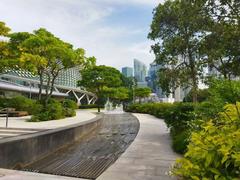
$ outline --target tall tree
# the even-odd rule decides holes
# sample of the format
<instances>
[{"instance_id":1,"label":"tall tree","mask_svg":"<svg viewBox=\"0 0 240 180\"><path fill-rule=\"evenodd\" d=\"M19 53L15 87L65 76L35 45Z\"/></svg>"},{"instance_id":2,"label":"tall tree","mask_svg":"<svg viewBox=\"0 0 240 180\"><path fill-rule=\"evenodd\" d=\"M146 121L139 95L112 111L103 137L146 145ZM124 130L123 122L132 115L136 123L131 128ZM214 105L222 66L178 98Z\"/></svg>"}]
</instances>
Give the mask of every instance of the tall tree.
<instances>
[{"instance_id":1,"label":"tall tree","mask_svg":"<svg viewBox=\"0 0 240 180\"><path fill-rule=\"evenodd\" d=\"M79 49L74 50L71 44L65 42L56 37L45 29L41 28L33 32L33 34L23 32L21 33L15 33L10 36L10 42L11 46L15 51L15 53L19 58L23 68L27 69L34 73L38 75L40 80L39 93L39 100L44 100L45 104L46 105L51 97L53 92L56 79L61 71L67 68L72 67L77 65L81 65L85 62L85 58L84 51ZM42 91L45 86L45 94L44 99L42 97Z\"/></svg>"},{"instance_id":2,"label":"tall tree","mask_svg":"<svg viewBox=\"0 0 240 180\"><path fill-rule=\"evenodd\" d=\"M6 67L10 66L11 54L9 47L9 44L7 38L11 29L5 25L5 23L0 21L0 72L2 72Z\"/></svg>"},{"instance_id":3,"label":"tall tree","mask_svg":"<svg viewBox=\"0 0 240 180\"><path fill-rule=\"evenodd\" d=\"M239 47L240 41L240 1L236 0L218 0L220 1L207 0L206 7L206 11L212 19L213 23L209 27L209 33L203 40L202 51L201 53L205 54L206 58L208 61L210 67L218 71L225 79L229 79L234 76L240 76L240 45Z\"/></svg>"},{"instance_id":4,"label":"tall tree","mask_svg":"<svg viewBox=\"0 0 240 180\"><path fill-rule=\"evenodd\" d=\"M135 96L139 98L139 103L141 103L142 98L146 98L150 96L151 92L151 89L149 88L136 88L135 91Z\"/></svg>"},{"instance_id":5,"label":"tall tree","mask_svg":"<svg viewBox=\"0 0 240 180\"><path fill-rule=\"evenodd\" d=\"M169 93L172 89L182 85L191 87L193 92L193 102L197 101L197 92L199 80L206 62L200 55L199 50L201 43L201 39L206 36L205 26L209 23L209 19L204 10L205 1L201 0L174 0L176 1L167 0L164 4L160 4L155 8L153 20L151 26L151 30L148 37L156 42L152 47L154 54L155 52L156 62L165 68L160 69L167 72L169 76L166 76L162 73L160 73L161 85L165 91Z\"/></svg>"},{"instance_id":6,"label":"tall tree","mask_svg":"<svg viewBox=\"0 0 240 180\"><path fill-rule=\"evenodd\" d=\"M108 99L109 97L110 101L114 102L116 104L120 104L120 103L128 101L130 97L130 89L129 89L125 87L121 87L113 88L105 87L103 90L107 97Z\"/></svg>"},{"instance_id":7,"label":"tall tree","mask_svg":"<svg viewBox=\"0 0 240 180\"><path fill-rule=\"evenodd\" d=\"M87 68L81 71L81 74L82 80L79 81L78 85L84 87L88 90L94 93L98 96L98 112L100 112L100 102L104 96L105 90L104 92L104 88L116 88L121 86L122 85L121 74L118 70L112 67L104 66L105 65L102 65L98 66L94 66L90 68Z\"/></svg>"}]
</instances>

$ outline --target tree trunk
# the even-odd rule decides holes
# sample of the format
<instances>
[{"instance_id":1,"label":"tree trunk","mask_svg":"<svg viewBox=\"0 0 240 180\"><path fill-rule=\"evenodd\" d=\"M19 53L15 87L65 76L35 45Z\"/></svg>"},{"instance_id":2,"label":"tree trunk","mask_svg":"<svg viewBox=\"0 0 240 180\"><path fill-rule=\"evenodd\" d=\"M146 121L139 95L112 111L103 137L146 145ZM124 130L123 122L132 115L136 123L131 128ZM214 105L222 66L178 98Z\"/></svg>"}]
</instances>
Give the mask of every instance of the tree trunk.
<instances>
[{"instance_id":1,"label":"tree trunk","mask_svg":"<svg viewBox=\"0 0 240 180\"><path fill-rule=\"evenodd\" d=\"M101 87L98 87L97 89L97 93L96 93L98 98L97 101L98 111L100 114L100 98L101 100L100 95L101 89L100 91Z\"/></svg>"},{"instance_id":2,"label":"tree trunk","mask_svg":"<svg viewBox=\"0 0 240 180\"><path fill-rule=\"evenodd\" d=\"M46 95L45 93L44 103L45 107L47 106L49 99L49 90L51 79L51 77L48 73L47 75L47 79L48 77L47 81L47 85L45 86L47 86L45 91Z\"/></svg>"},{"instance_id":3,"label":"tree trunk","mask_svg":"<svg viewBox=\"0 0 240 180\"><path fill-rule=\"evenodd\" d=\"M198 101L197 97L198 98L197 94L198 88L198 87L196 83L197 82L193 82L192 93L193 93L192 96L192 101L195 103L199 102Z\"/></svg>"},{"instance_id":4,"label":"tree trunk","mask_svg":"<svg viewBox=\"0 0 240 180\"><path fill-rule=\"evenodd\" d=\"M43 75L42 71L39 71L39 75L40 81L39 87L38 100L41 101L42 100L42 96L43 82Z\"/></svg>"},{"instance_id":5,"label":"tree trunk","mask_svg":"<svg viewBox=\"0 0 240 180\"><path fill-rule=\"evenodd\" d=\"M189 61L191 73L192 85L192 99L193 103L196 103L198 101L197 98L198 82L197 72L196 67L195 61L190 50L188 50Z\"/></svg>"},{"instance_id":6,"label":"tree trunk","mask_svg":"<svg viewBox=\"0 0 240 180\"><path fill-rule=\"evenodd\" d=\"M47 104L52 95L54 88L55 81L59 73L59 72L59 71L55 73L57 74L51 75L53 76L51 80L52 81L48 83L50 86L50 92L47 94L46 95L45 103ZM49 77L50 79L51 77L51 76Z\"/></svg>"}]
</instances>

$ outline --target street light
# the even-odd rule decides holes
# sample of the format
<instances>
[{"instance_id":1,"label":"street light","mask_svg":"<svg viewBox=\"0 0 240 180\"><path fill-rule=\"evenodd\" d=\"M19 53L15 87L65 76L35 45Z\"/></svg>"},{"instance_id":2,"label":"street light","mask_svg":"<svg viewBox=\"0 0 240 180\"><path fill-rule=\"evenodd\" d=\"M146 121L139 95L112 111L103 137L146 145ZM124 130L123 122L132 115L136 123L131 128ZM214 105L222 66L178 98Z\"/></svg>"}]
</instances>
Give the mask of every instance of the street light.
<instances>
[{"instance_id":1,"label":"street light","mask_svg":"<svg viewBox=\"0 0 240 180\"><path fill-rule=\"evenodd\" d=\"M30 92L29 97L31 100L32 96L32 91L31 87L32 89L31 82L29 80L29 84Z\"/></svg>"}]
</instances>

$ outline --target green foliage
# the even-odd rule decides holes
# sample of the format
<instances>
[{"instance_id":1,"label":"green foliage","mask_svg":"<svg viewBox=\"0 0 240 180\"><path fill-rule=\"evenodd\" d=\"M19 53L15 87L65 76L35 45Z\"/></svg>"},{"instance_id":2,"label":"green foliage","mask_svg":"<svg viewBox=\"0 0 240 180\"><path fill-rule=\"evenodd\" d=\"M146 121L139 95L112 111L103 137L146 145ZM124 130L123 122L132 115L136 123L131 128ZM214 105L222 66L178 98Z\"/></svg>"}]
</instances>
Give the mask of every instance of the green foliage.
<instances>
[{"instance_id":1,"label":"green foliage","mask_svg":"<svg viewBox=\"0 0 240 180\"><path fill-rule=\"evenodd\" d=\"M197 102L200 102L207 101L210 95L209 91L207 90L209 89L198 89L196 93L197 95ZM185 96L183 101L186 102L192 102L193 98L193 91L191 91Z\"/></svg>"},{"instance_id":2,"label":"green foliage","mask_svg":"<svg viewBox=\"0 0 240 180\"><path fill-rule=\"evenodd\" d=\"M76 116L76 112L75 109L69 108L64 108L63 111L64 116L67 117L71 117Z\"/></svg>"},{"instance_id":3,"label":"green foliage","mask_svg":"<svg viewBox=\"0 0 240 180\"><path fill-rule=\"evenodd\" d=\"M202 52L206 55L206 59L208 62L210 67L218 71L225 79L229 79L232 76L240 76L239 46L240 34L240 17L239 4L239 0L222 0L216 1L210 0L206 0L206 13L210 14L214 21L209 28L210 33L203 39L203 43Z\"/></svg>"},{"instance_id":4,"label":"green foliage","mask_svg":"<svg viewBox=\"0 0 240 180\"><path fill-rule=\"evenodd\" d=\"M65 117L71 117L76 115L76 113L75 109L79 108L78 107L75 101L68 99L64 99L66 100L62 101L63 113Z\"/></svg>"},{"instance_id":5,"label":"green foliage","mask_svg":"<svg viewBox=\"0 0 240 180\"><path fill-rule=\"evenodd\" d=\"M35 122L52 120L56 120L61 119L65 117L71 117L76 115L75 108L76 110L77 106L75 102L67 99L61 102L57 100L53 99L50 99L48 104L45 106L44 106L41 104L39 104L41 107L38 111L34 113L30 121Z\"/></svg>"},{"instance_id":6,"label":"green foliage","mask_svg":"<svg viewBox=\"0 0 240 180\"><path fill-rule=\"evenodd\" d=\"M139 98L139 103L140 103L142 98L144 98L149 97L151 93L151 89L147 87L148 88L135 88L134 91L134 96L138 98Z\"/></svg>"},{"instance_id":7,"label":"green foliage","mask_svg":"<svg viewBox=\"0 0 240 180\"><path fill-rule=\"evenodd\" d=\"M112 88L110 88L104 87L103 90L105 97L109 98L111 101L117 104L128 100L130 95L129 89L124 87Z\"/></svg>"},{"instance_id":8,"label":"green foliage","mask_svg":"<svg viewBox=\"0 0 240 180\"><path fill-rule=\"evenodd\" d=\"M112 67L104 66L105 65L102 65L98 66L94 66L90 68L85 69L81 71L82 78L83 79L79 81L78 85L84 87L94 93L99 94L101 93L103 87L118 87L122 85L121 74L118 70Z\"/></svg>"},{"instance_id":9,"label":"green foliage","mask_svg":"<svg viewBox=\"0 0 240 180\"><path fill-rule=\"evenodd\" d=\"M234 81L236 80L231 81L222 79L212 79L209 83L209 87L208 91L209 95L207 101L205 101L199 104L197 104L195 111L199 119L208 120L206 119L214 118L218 117L218 112L220 112L224 110L224 106L228 103L232 103L233 104L238 101L240 101L240 81Z\"/></svg>"},{"instance_id":10,"label":"green foliage","mask_svg":"<svg viewBox=\"0 0 240 180\"><path fill-rule=\"evenodd\" d=\"M81 72L82 79L78 82L78 85L81 86L94 93L98 96L98 100L97 102L99 106L100 104L100 102L104 100L102 99L105 98L104 93L105 93L104 88L117 88L121 86L123 82L122 81L121 77L122 77L121 73L116 69L115 68L102 65L98 66L94 66L90 68L84 69ZM100 108L97 110L100 111Z\"/></svg>"},{"instance_id":11,"label":"green foliage","mask_svg":"<svg viewBox=\"0 0 240 180\"><path fill-rule=\"evenodd\" d=\"M9 35L10 38L9 42L9 46L11 50L11 54L13 54L15 58L19 59L20 63L20 67L33 73L38 75L40 80L39 96L39 100L43 100L42 97L43 89L45 89L45 93L44 100L46 105L51 97L54 89L53 87L57 77L62 70L76 66L80 66L84 68L90 67L95 65L96 61L95 57L86 57L84 50L79 48L74 50L72 45L63 41L42 27L32 33L20 32L14 33ZM47 84L47 87L43 83L43 78Z\"/></svg>"},{"instance_id":12,"label":"green foliage","mask_svg":"<svg viewBox=\"0 0 240 180\"><path fill-rule=\"evenodd\" d=\"M95 104L90 104L88 105L81 105L80 104L79 109L89 109L98 108L99 106L99 105ZM100 107L100 108L104 108L104 105L100 105Z\"/></svg>"},{"instance_id":13,"label":"green foliage","mask_svg":"<svg viewBox=\"0 0 240 180\"><path fill-rule=\"evenodd\" d=\"M173 148L175 152L177 152L181 154L184 154L185 153L187 149L187 145L189 144L190 132L191 134L190 130L184 129L186 130L180 131L173 133L173 131L171 132L172 142L172 148Z\"/></svg>"},{"instance_id":14,"label":"green foliage","mask_svg":"<svg viewBox=\"0 0 240 180\"><path fill-rule=\"evenodd\" d=\"M240 116L239 112L240 108L240 103L237 103L237 105L229 104L225 106L225 111L219 114L219 118L213 120L207 121L202 123L200 131L193 132L191 136L191 140L188 146L188 150L182 159L178 160L173 170L173 174L177 175L185 179L214 179L218 180L227 179L239 179L240 175L240 120Z\"/></svg>"},{"instance_id":15,"label":"green foliage","mask_svg":"<svg viewBox=\"0 0 240 180\"><path fill-rule=\"evenodd\" d=\"M209 90L211 97L210 101L211 100L219 101L219 103L221 103L223 105L227 103L234 103L240 100L240 81L235 80L229 81L231 80L212 79L214 80L211 80Z\"/></svg>"},{"instance_id":16,"label":"green foliage","mask_svg":"<svg viewBox=\"0 0 240 180\"><path fill-rule=\"evenodd\" d=\"M8 36L11 29L8 27L7 27L5 23L0 21L0 72L2 72L5 68L9 67L13 67L11 66L13 62L17 63L12 59L12 54L9 47L9 43L4 39L5 38ZM2 38L3 36L4 38Z\"/></svg>"},{"instance_id":17,"label":"green foliage","mask_svg":"<svg viewBox=\"0 0 240 180\"><path fill-rule=\"evenodd\" d=\"M153 15L153 20L151 26L151 30L148 36L151 40L155 41L155 43L152 47L155 57L156 62L164 67L164 69L160 69L160 83L163 90L168 94L175 88L179 86L192 87L194 95L198 88L199 77L203 72L203 67L207 64L203 57L199 52L201 45L201 39L207 35L206 25L209 24L210 20L208 16L204 13L205 1L198 1L166 0L163 4L159 4L154 10ZM196 102L196 97L193 96L193 101ZM162 70L165 73L161 73Z\"/></svg>"},{"instance_id":18,"label":"green foliage","mask_svg":"<svg viewBox=\"0 0 240 180\"><path fill-rule=\"evenodd\" d=\"M27 98L23 96L15 96L17 97L9 98L0 98L0 107L5 108L9 107L10 108L15 108L17 112L18 111L26 111L30 114L34 114L40 111L41 111L42 107L37 101Z\"/></svg>"},{"instance_id":19,"label":"green foliage","mask_svg":"<svg viewBox=\"0 0 240 180\"><path fill-rule=\"evenodd\" d=\"M42 111L38 112L38 113L33 115L31 119L31 121L42 121L55 120L59 119L64 118L64 111L62 106L60 102L54 99L50 99L50 100L46 107L43 108Z\"/></svg>"},{"instance_id":20,"label":"green foliage","mask_svg":"<svg viewBox=\"0 0 240 180\"><path fill-rule=\"evenodd\" d=\"M66 100L62 101L62 104L64 108L66 108L77 109L78 107L76 102L72 100L68 99L64 99Z\"/></svg>"}]
</instances>

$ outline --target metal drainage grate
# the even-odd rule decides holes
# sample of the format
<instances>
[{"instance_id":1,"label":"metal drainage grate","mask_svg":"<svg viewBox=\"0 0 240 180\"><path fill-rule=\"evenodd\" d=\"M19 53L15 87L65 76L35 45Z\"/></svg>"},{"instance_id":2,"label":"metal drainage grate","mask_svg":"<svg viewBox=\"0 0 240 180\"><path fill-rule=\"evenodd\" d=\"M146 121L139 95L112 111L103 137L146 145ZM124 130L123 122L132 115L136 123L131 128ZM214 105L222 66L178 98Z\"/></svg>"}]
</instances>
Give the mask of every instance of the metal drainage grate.
<instances>
[{"instance_id":1,"label":"metal drainage grate","mask_svg":"<svg viewBox=\"0 0 240 180\"><path fill-rule=\"evenodd\" d=\"M80 178L95 179L103 173L115 160L115 158L111 157L97 157L95 158L91 158L82 160L72 159L74 160L64 161L66 162L58 161L60 162L54 164L54 166L49 166L45 168L36 170L32 169L22 169L25 171L35 172L51 174L58 175L75 177Z\"/></svg>"},{"instance_id":2,"label":"metal drainage grate","mask_svg":"<svg viewBox=\"0 0 240 180\"><path fill-rule=\"evenodd\" d=\"M93 135L88 138L75 143L72 145L56 152L46 157L23 168L23 170L27 171L44 173L51 174L74 177L91 179L95 179L103 173L110 165L114 163L117 159L127 148L135 138L138 132L139 128L139 123L137 119L131 115L127 114L121 115L110 115L104 116L104 120L102 125L99 130L99 133Z\"/></svg>"}]
</instances>

